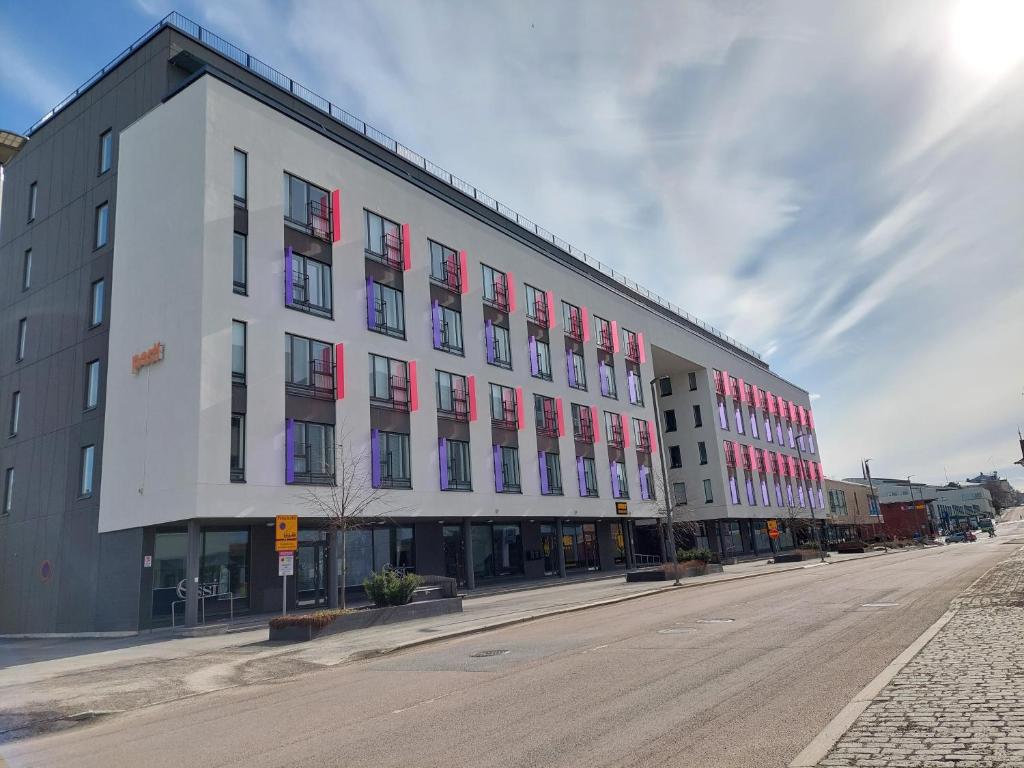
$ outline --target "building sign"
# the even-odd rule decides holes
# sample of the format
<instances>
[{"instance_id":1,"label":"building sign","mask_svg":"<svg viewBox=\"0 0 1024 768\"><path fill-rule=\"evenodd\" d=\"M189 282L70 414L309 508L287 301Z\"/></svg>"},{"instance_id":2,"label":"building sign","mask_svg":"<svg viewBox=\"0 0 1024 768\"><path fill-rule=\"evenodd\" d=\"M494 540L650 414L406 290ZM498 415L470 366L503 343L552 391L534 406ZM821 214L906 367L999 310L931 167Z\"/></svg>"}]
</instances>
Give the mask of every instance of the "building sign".
<instances>
[{"instance_id":1,"label":"building sign","mask_svg":"<svg viewBox=\"0 0 1024 768\"><path fill-rule=\"evenodd\" d=\"M143 564L144 568L151 568L153 559L152 555L145 555Z\"/></svg>"},{"instance_id":2,"label":"building sign","mask_svg":"<svg viewBox=\"0 0 1024 768\"><path fill-rule=\"evenodd\" d=\"M275 550L278 552L294 552L297 548L297 531L298 519L296 515L278 515L275 519Z\"/></svg>"},{"instance_id":3,"label":"building sign","mask_svg":"<svg viewBox=\"0 0 1024 768\"><path fill-rule=\"evenodd\" d=\"M615 502L615 510L617 515L628 515L628 507L626 502Z\"/></svg>"},{"instance_id":4,"label":"building sign","mask_svg":"<svg viewBox=\"0 0 1024 768\"><path fill-rule=\"evenodd\" d=\"M132 373L137 375L140 371L143 368L156 363L164 359L164 345L159 342L155 342L151 347L141 352L132 355Z\"/></svg>"},{"instance_id":5,"label":"building sign","mask_svg":"<svg viewBox=\"0 0 1024 768\"><path fill-rule=\"evenodd\" d=\"M279 576L290 576L294 575L294 553L289 551L290 552L281 552L278 554L279 566Z\"/></svg>"}]
</instances>

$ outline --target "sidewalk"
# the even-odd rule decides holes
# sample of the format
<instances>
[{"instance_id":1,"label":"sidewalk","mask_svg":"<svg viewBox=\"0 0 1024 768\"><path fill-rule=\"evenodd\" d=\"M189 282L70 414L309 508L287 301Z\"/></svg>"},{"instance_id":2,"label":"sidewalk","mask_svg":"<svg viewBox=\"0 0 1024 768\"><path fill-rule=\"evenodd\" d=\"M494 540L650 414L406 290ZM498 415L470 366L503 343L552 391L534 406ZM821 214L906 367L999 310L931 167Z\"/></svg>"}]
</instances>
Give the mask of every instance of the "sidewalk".
<instances>
[{"instance_id":1,"label":"sidewalk","mask_svg":"<svg viewBox=\"0 0 1024 768\"><path fill-rule=\"evenodd\" d=\"M685 579L678 588L670 582L626 583L621 572L612 578L562 582L543 587L466 597L463 613L344 633L301 644L269 643L267 628L229 634L198 637L168 637L154 642L152 635L124 647L124 639L105 647L97 640L65 641L80 644L81 654L74 654L68 646L59 650L61 657L39 660L32 641L0 641L0 657L7 666L0 671L0 742L69 725L68 718L81 713L120 711L226 688L291 676L432 641L671 590L808 568L824 567L819 561L774 565L762 560L725 566L723 573ZM834 563L885 555L876 552L859 555L832 555Z\"/></svg>"},{"instance_id":2,"label":"sidewalk","mask_svg":"<svg viewBox=\"0 0 1024 768\"><path fill-rule=\"evenodd\" d=\"M866 768L870 767L929 768L944 766L960 768L999 768L1024 765L1024 550L993 568L955 600L940 629L874 698L823 759L817 762L798 759L792 765L815 765L831 768Z\"/></svg>"}]
</instances>

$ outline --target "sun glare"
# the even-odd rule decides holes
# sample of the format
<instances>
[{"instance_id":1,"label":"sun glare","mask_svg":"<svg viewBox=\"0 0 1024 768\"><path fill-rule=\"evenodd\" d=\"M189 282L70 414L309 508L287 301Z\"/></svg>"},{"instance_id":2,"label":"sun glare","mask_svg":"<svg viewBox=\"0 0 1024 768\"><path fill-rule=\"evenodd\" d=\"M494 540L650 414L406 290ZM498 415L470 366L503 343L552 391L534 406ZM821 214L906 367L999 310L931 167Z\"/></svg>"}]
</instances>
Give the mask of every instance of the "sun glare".
<instances>
[{"instance_id":1,"label":"sun glare","mask_svg":"<svg viewBox=\"0 0 1024 768\"><path fill-rule=\"evenodd\" d=\"M961 0L954 9L950 21L951 36L954 50L966 66L982 75L997 76L1004 74L1024 59L1024 0Z\"/></svg>"}]
</instances>

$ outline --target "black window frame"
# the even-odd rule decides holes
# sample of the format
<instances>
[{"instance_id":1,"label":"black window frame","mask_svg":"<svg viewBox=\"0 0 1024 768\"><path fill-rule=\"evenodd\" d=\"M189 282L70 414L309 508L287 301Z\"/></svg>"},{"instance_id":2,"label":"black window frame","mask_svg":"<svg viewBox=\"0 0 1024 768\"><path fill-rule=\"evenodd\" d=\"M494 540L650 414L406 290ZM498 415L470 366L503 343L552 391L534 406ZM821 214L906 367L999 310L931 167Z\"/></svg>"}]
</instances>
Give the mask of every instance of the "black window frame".
<instances>
[{"instance_id":1,"label":"black window frame","mask_svg":"<svg viewBox=\"0 0 1024 768\"><path fill-rule=\"evenodd\" d=\"M682 468L682 457L680 445L670 445L669 450L670 468L675 469Z\"/></svg>"},{"instance_id":2,"label":"black window frame","mask_svg":"<svg viewBox=\"0 0 1024 768\"><path fill-rule=\"evenodd\" d=\"M698 441L697 445L698 449L699 463L701 465L708 465L708 457L706 445L705 441Z\"/></svg>"},{"instance_id":3,"label":"black window frame","mask_svg":"<svg viewBox=\"0 0 1024 768\"><path fill-rule=\"evenodd\" d=\"M103 324L105 312L105 279L101 278L92 282L90 288L90 300L89 329L97 328ZM98 308L99 320L96 319L97 313Z\"/></svg>"},{"instance_id":4,"label":"black window frame","mask_svg":"<svg viewBox=\"0 0 1024 768\"><path fill-rule=\"evenodd\" d=\"M296 435L293 442L292 467L293 479L291 484L304 485L334 485L336 481L336 434L335 425L320 422L301 420L294 420L292 425ZM324 447L325 469L329 463L330 472L313 472L310 464L312 443L308 442L310 426L323 429L325 438ZM306 471L299 471L296 465L300 456L306 463ZM297 436L300 429L305 436L305 440L300 441ZM297 452L300 447L304 449L304 453ZM330 436L329 440L325 439Z\"/></svg>"},{"instance_id":5,"label":"black window frame","mask_svg":"<svg viewBox=\"0 0 1024 768\"><path fill-rule=\"evenodd\" d=\"M13 509L13 495L15 476L15 466L10 466L5 468L4 475L3 500L3 505L0 513L7 515L11 513Z\"/></svg>"},{"instance_id":6,"label":"black window frame","mask_svg":"<svg viewBox=\"0 0 1024 768\"><path fill-rule=\"evenodd\" d=\"M698 388L696 372L694 371L689 371L687 374L689 391L697 391Z\"/></svg>"},{"instance_id":7,"label":"black window frame","mask_svg":"<svg viewBox=\"0 0 1024 768\"><path fill-rule=\"evenodd\" d=\"M438 317L440 324L440 337L441 343L440 350L450 354L465 356L465 338L462 311L442 305L438 305ZM458 343L454 343L450 340L449 323L449 316L454 316L457 331Z\"/></svg>"},{"instance_id":8,"label":"black window frame","mask_svg":"<svg viewBox=\"0 0 1024 768\"><path fill-rule=\"evenodd\" d=\"M502 466L502 490L495 492L506 494L522 494L521 465L518 446L508 446L500 445L499 448ZM514 475L514 482L509 481L510 474Z\"/></svg>"},{"instance_id":9,"label":"black window frame","mask_svg":"<svg viewBox=\"0 0 1024 768\"><path fill-rule=\"evenodd\" d=\"M546 496L564 496L564 491L559 452L543 452L544 458L544 465L542 468L546 476L548 489L546 493L542 491L541 495Z\"/></svg>"},{"instance_id":10,"label":"black window frame","mask_svg":"<svg viewBox=\"0 0 1024 768\"><path fill-rule=\"evenodd\" d=\"M664 412L665 427L664 432L674 432L678 430L678 425L675 413L675 409L666 409Z\"/></svg>"},{"instance_id":11,"label":"black window frame","mask_svg":"<svg viewBox=\"0 0 1024 768\"><path fill-rule=\"evenodd\" d=\"M38 181L34 181L30 183L29 190L29 201L27 223L31 223L34 222L37 216L38 194Z\"/></svg>"},{"instance_id":12,"label":"black window frame","mask_svg":"<svg viewBox=\"0 0 1024 768\"><path fill-rule=\"evenodd\" d=\"M333 273L333 265L293 251L292 256L292 299L289 307L296 310L327 319L333 319L333 300L334 296ZM321 293L327 300L327 304L317 304L310 301L309 280L309 262L314 262L321 271ZM301 293L302 298L297 298L296 289ZM295 275L297 265L299 274Z\"/></svg>"},{"instance_id":13,"label":"black window frame","mask_svg":"<svg viewBox=\"0 0 1024 768\"><path fill-rule=\"evenodd\" d=\"M465 375L439 369L435 369L435 401L437 413L441 417L463 422L469 422L469 403L468 380ZM442 392L442 377L448 377L451 403L451 408L444 408ZM461 390L455 386L460 379L462 386ZM456 396L457 391L462 393L462 399Z\"/></svg>"},{"instance_id":14,"label":"black window frame","mask_svg":"<svg viewBox=\"0 0 1024 768\"><path fill-rule=\"evenodd\" d=\"M488 395L492 426L510 430L518 430L518 409L517 392L515 388L489 381ZM495 402L502 402L501 415L495 415ZM511 399L507 401L503 395L505 391L511 392ZM499 401L495 400L495 389L499 391Z\"/></svg>"},{"instance_id":15,"label":"black window frame","mask_svg":"<svg viewBox=\"0 0 1024 768\"><path fill-rule=\"evenodd\" d=\"M563 326L565 335L581 343L584 339L583 318L581 307L563 299L562 304Z\"/></svg>"},{"instance_id":16,"label":"black window frame","mask_svg":"<svg viewBox=\"0 0 1024 768\"><path fill-rule=\"evenodd\" d=\"M659 385L659 397L667 397L672 395L672 383L670 377L661 377L658 379Z\"/></svg>"},{"instance_id":17,"label":"black window frame","mask_svg":"<svg viewBox=\"0 0 1024 768\"><path fill-rule=\"evenodd\" d=\"M400 271L404 269L402 224L374 211L364 208L364 226L365 230L364 251L365 256L373 260ZM371 233L371 216L381 221L379 251L375 250ZM389 232L387 224L394 227L394 232Z\"/></svg>"},{"instance_id":18,"label":"black window frame","mask_svg":"<svg viewBox=\"0 0 1024 768\"><path fill-rule=\"evenodd\" d=\"M232 185L234 206L243 209L247 209L248 195L248 153L236 147L233 150ZM243 195L240 197L237 193L237 163L240 157L242 161L242 171Z\"/></svg>"},{"instance_id":19,"label":"black window frame","mask_svg":"<svg viewBox=\"0 0 1024 768\"><path fill-rule=\"evenodd\" d=\"M98 160L97 168L98 168L97 176L102 176L109 172L112 168L113 160L113 142L112 129L108 128L99 135ZM106 165L103 164L106 159Z\"/></svg>"},{"instance_id":20,"label":"black window frame","mask_svg":"<svg viewBox=\"0 0 1024 768\"><path fill-rule=\"evenodd\" d=\"M248 295L247 291L248 285L248 239L247 234L235 231L233 234L232 244L233 250L232 254L233 292L240 295ZM241 280L238 279L238 268L239 264L238 243L241 242Z\"/></svg>"},{"instance_id":21,"label":"black window frame","mask_svg":"<svg viewBox=\"0 0 1024 768\"><path fill-rule=\"evenodd\" d=\"M15 352L15 362L20 363L25 359L27 343L27 331L28 317L19 318L17 329Z\"/></svg>"},{"instance_id":22,"label":"black window frame","mask_svg":"<svg viewBox=\"0 0 1024 768\"><path fill-rule=\"evenodd\" d=\"M31 277L33 258L33 248L28 248L24 251L22 265L22 272L21 289L23 292L29 290L31 286Z\"/></svg>"},{"instance_id":23,"label":"black window frame","mask_svg":"<svg viewBox=\"0 0 1024 768\"><path fill-rule=\"evenodd\" d=\"M412 474L411 437L409 433L398 432L386 430L378 430L378 447L380 454L377 458L380 468L379 483L378 487L392 489L412 489ZM392 440L404 445L405 466L399 468L408 470L407 475L395 475L393 472L391 444Z\"/></svg>"},{"instance_id":24,"label":"black window frame","mask_svg":"<svg viewBox=\"0 0 1024 768\"><path fill-rule=\"evenodd\" d=\"M325 242L330 242L333 238L331 215L331 192L301 177L284 170L284 221L287 226L297 229ZM304 185L305 197L303 208L304 214L302 219L297 219L292 215L297 210L291 205L292 191L292 180ZM318 201L310 193L311 189L323 193Z\"/></svg>"},{"instance_id":25,"label":"black window frame","mask_svg":"<svg viewBox=\"0 0 1024 768\"><path fill-rule=\"evenodd\" d=\"M105 201L95 207L94 222L94 245L93 250L98 250L107 247L110 242L109 234L110 222L110 210L109 201ZM101 217L103 221L102 238L102 243L100 225Z\"/></svg>"},{"instance_id":26,"label":"black window frame","mask_svg":"<svg viewBox=\"0 0 1024 768\"><path fill-rule=\"evenodd\" d=\"M336 400L336 368L335 349L332 343L299 334L285 332L285 394L326 400ZM296 354L296 340L305 341L307 350L306 361L308 383L297 382L293 378ZM314 354L315 345L320 345L329 352L329 361L325 363L324 359Z\"/></svg>"},{"instance_id":27,"label":"black window frame","mask_svg":"<svg viewBox=\"0 0 1024 768\"><path fill-rule=\"evenodd\" d=\"M536 433L539 435L558 438L557 402L555 398L534 392L534 412Z\"/></svg>"},{"instance_id":28,"label":"black window frame","mask_svg":"<svg viewBox=\"0 0 1024 768\"><path fill-rule=\"evenodd\" d=\"M693 404L692 409L694 420L694 428L703 428L703 419L700 404Z\"/></svg>"},{"instance_id":29,"label":"black window frame","mask_svg":"<svg viewBox=\"0 0 1024 768\"><path fill-rule=\"evenodd\" d=\"M369 397L371 406L379 407L397 411L409 411L411 407L409 371L409 361L369 352ZM375 359L387 361L388 381L388 390L387 397L382 396L378 391L376 375ZM393 373L394 364L399 364L404 373L400 374Z\"/></svg>"},{"instance_id":30,"label":"black window frame","mask_svg":"<svg viewBox=\"0 0 1024 768\"><path fill-rule=\"evenodd\" d=\"M447 476L447 486L444 491L473 491L472 476L472 454L470 442L448 438L446 442L447 464L446 470ZM457 446L459 452L463 454L462 458L464 463L467 477L463 479L456 477L453 471L458 462L452 462L455 454L454 446Z\"/></svg>"},{"instance_id":31,"label":"black window frame","mask_svg":"<svg viewBox=\"0 0 1024 768\"><path fill-rule=\"evenodd\" d=\"M229 480L233 483L245 483L246 414L232 411L229 442ZM237 423L237 448L236 452L236 421Z\"/></svg>"},{"instance_id":32,"label":"black window frame","mask_svg":"<svg viewBox=\"0 0 1024 768\"><path fill-rule=\"evenodd\" d=\"M17 436L20 426L20 414L21 394L21 390L17 390L12 393L11 401L11 405L9 417L9 426L8 437L12 438Z\"/></svg>"},{"instance_id":33,"label":"black window frame","mask_svg":"<svg viewBox=\"0 0 1024 768\"><path fill-rule=\"evenodd\" d=\"M233 385L245 386L247 378L247 322L233 318L231 322L231 373ZM242 342L241 346L242 354L241 362L242 364L240 372L235 370L235 351L236 347L235 340L235 331L236 327L240 327L242 331Z\"/></svg>"},{"instance_id":34,"label":"black window frame","mask_svg":"<svg viewBox=\"0 0 1024 768\"><path fill-rule=\"evenodd\" d=\"M81 447L80 451L79 474L79 499L87 499L93 496L95 492L95 484L96 448L95 444L89 444ZM86 456L90 457L88 472L86 474ZM88 487L86 487L86 481L88 478Z\"/></svg>"},{"instance_id":35,"label":"black window frame","mask_svg":"<svg viewBox=\"0 0 1024 768\"><path fill-rule=\"evenodd\" d=\"M428 237L428 249L430 256L430 278L432 282L456 293L460 293L462 285L460 259L459 252L449 246ZM439 253L441 258L435 262L435 246ZM439 271L435 271L436 266Z\"/></svg>"},{"instance_id":36,"label":"black window frame","mask_svg":"<svg viewBox=\"0 0 1024 768\"><path fill-rule=\"evenodd\" d=\"M85 385L83 401L83 411L91 411L96 409L99 405L101 397L102 379L102 366L100 358L96 358L89 361L85 364ZM93 370L95 370L96 384L95 401L90 403L90 389L92 382Z\"/></svg>"},{"instance_id":37,"label":"black window frame","mask_svg":"<svg viewBox=\"0 0 1024 768\"><path fill-rule=\"evenodd\" d=\"M374 326L369 328L370 331L394 338L406 340L406 332L404 290L374 280L372 281L374 312ZM401 327L392 326L388 324L387 315L388 300L384 297L385 290L393 293L398 299L401 306L400 317Z\"/></svg>"},{"instance_id":38,"label":"black window frame","mask_svg":"<svg viewBox=\"0 0 1024 768\"><path fill-rule=\"evenodd\" d=\"M497 269L481 262L481 294L483 303L507 313L510 308L507 272ZM488 272L492 274L488 280ZM487 296L491 292L494 296Z\"/></svg>"}]
</instances>

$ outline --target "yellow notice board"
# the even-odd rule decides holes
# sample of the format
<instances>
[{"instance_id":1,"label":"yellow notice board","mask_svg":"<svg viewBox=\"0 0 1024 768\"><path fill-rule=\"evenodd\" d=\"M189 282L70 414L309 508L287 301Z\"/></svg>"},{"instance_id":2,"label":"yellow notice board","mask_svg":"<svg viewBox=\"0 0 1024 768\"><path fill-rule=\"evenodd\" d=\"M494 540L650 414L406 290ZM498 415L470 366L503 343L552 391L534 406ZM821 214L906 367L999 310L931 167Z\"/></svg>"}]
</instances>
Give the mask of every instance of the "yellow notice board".
<instances>
[{"instance_id":1,"label":"yellow notice board","mask_svg":"<svg viewBox=\"0 0 1024 768\"><path fill-rule=\"evenodd\" d=\"M279 552L286 551L295 551L297 548L297 532L298 520L297 515L278 515L275 519L275 550Z\"/></svg>"}]
</instances>

